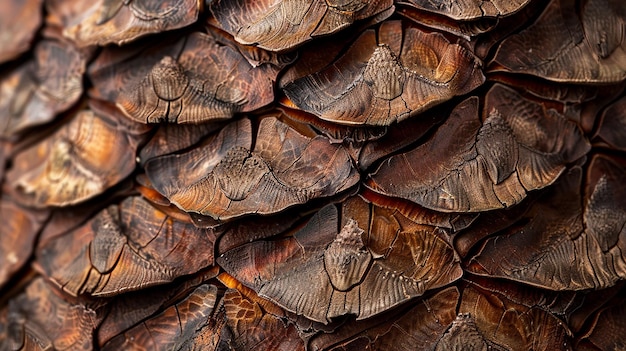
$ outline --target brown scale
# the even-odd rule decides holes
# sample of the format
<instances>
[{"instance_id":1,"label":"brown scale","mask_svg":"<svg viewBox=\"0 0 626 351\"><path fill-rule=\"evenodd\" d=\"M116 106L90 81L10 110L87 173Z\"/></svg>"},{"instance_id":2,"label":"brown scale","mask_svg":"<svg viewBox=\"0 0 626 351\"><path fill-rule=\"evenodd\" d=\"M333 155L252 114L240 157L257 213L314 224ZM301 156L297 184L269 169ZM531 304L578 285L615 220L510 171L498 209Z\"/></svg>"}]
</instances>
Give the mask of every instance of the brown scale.
<instances>
[{"instance_id":1,"label":"brown scale","mask_svg":"<svg viewBox=\"0 0 626 351\"><path fill-rule=\"evenodd\" d=\"M371 29L365 31L342 56L335 58L329 57L325 68L302 75L299 71L307 72L307 62L301 59L303 70L297 64L280 80L280 85L286 95L296 106L325 120L341 124L383 126L412 117L433 106L444 102L457 95L465 94L481 85L485 79L481 70L481 62L473 54L457 44L451 43L440 33L428 33L400 21L390 21L382 24L377 32Z\"/></svg>"},{"instance_id":2,"label":"brown scale","mask_svg":"<svg viewBox=\"0 0 626 351\"><path fill-rule=\"evenodd\" d=\"M625 7L620 0L457 0L314 0L178 0L6 1L0 17L0 350L345 350L624 350L625 221L624 64Z\"/></svg>"},{"instance_id":3,"label":"brown scale","mask_svg":"<svg viewBox=\"0 0 626 351\"><path fill-rule=\"evenodd\" d=\"M260 121L255 146L252 145L252 133L250 121L246 119L231 123L218 134L207 140L203 146L182 154L155 158L146 164L146 171L155 188L183 210L222 220L227 220L248 214L271 214L320 197L328 197L344 191L355 185L358 180L358 175L347 152L339 145L330 144L326 138L319 136L311 139L302 135L270 115ZM184 179L177 176L184 170L188 173Z\"/></svg>"},{"instance_id":4,"label":"brown scale","mask_svg":"<svg viewBox=\"0 0 626 351\"><path fill-rule=\"evenodd\" d=\"M20 196L21 202L36 207L73 205L103 193L129 175L135 168L135 156L137 147L145 137L145 133L150 129L145 126L128 123L115 108L92 100L89 108L77 112L70 122L62 126L53 134L33 145L15 156L13 168L7 172L7 182Z\"/></svg>"},{"instance_id":5,"label":"brown scale","mask_svg":"<svg viewBox=\"0 0 626 351\"><path fill-rule=\"evenodd\" d=\"M607 144L610 148L626 152L626 97L622 97L617 101L604 110L600 117L599 126L595 135L596 138Z\"/></svg>"},{"instance_id":6,"label":"brown scale","mask_svg":"<svg viewBox=\"0 0 626 351\"><path fill-rule=\"evenodd\" d=\"M431 12L416 8L408 2L397 2L396 4L398 7L396 11L398 14L420 25L450 33L469 41L476 37L489 32L496 28L499 21L497 18L483 17L473 20L461 21L455 20L447 16Z\"/></svg>"},{"instance_id":7,"label":"brown scale","mask_svg":"<svg viewBox=\"0 0 626 351\"><path fill-rule=\"evenodd\" d=\"M31 210L21 207L9 198L4 195L0 200L0 216L3 220L3 224L0 228L0 287L1 289L17 271L28 261L33 249L33 245L38 234L47 219L49 215L49 210Z\"/></svg>"},{"instance_id":8,"label":"brown scale","mask_svg":"<svg viewBox=\"0 0 626 351\"><path fill-rule=\"evenodd\" d=\"M418 9L443 15L458 21L465 21L478 19L488 17L497 17L510 15L518 11L529 3L531 0L517 0L513 1L501 0L490 0L486 1L480 0L444 0L436 3L428 0L404 0L399 3L405 6L410 6Z\"/></svg>"},{"instance_id":9,"label":"brown scale","mask_svg":"<svg viewBox=\"0 0 626 351\"><path fill-rule=\"evenodd\" d=\"M222 273L218 278L228 289L224 294L222 304L225 312L226 324L232 332L232 343L236 349L247 350L251 349L260 350L285 350L304 351L305 347L304 341L299 337L296 327L286 319L286 313L278 306L271 302L261 298L252 290L244 286L226 273Z\"/></svg>"},{"instance_id":10,"label":"brown scale","mask_svg":"<svg viewBox=\"0 0 626 351\"><path fill-rule=\"evenodd\" d=\"M623 9L623 3L618 0L590 0L579 6L572 0L552 0L541 16L529 27L525 30L507 37L500 45L493 61L496 65L492 69L532 75L558 82L570 82L591 84L616 83L626 79L626 39L624 33L626 14Z\"/></svg>"},{"instance_id":11,"label":"brown scale","mask_svg":"<svg viewBox=\"0 0 626 351\"><path fill-rule=\"evenodd\" d=\"M3 9L0 14L0 64L16 58L21 54L29 50L31 46L31 42L34 38L36 31L41 24L42 16L42 0L7 0L3 5Z\"/></svg>"},{"instance_id":12,"label":"brown scale","mask_svg":"<svg viewBox=\"0 0 626 351\"><path fill-rule=\"evenodd\" d=\"M232 34L238 42L247 45L257 45L262 48L272 51L283 51L290 50L315 37L332 34L352 24L356 21L373 17L380 21L391 14L393 2L389 0L366 1L360 0L338 1L328 1L308 0L303 2L296 0L241 0L229 1L222 0L212 2L209 6L212 13L222 29Z\"/></svg>"},{"instance_id":13,"label":"brown scale","mask_svg":"<svg viewBox=\"0 0 626 351\"><path fill-rule=\"evenodd\" d=\"M92 64L89 69L90 78L94 81L102 81L91 92L92 96L115 103L132 120L143 123L155 123L163 121L175 123L191 123L196 124L208 121L229 119L236 113L253 111L270 104L274 98L273 83L282 66L276 66L268 62L255 66L238 50L232 40L224 36L195 32L179 39L171 37L164 40L164 45L143 50L139 48L134 52L125 52L117 48L103 51Z\"/></svg>"},{"instance_id":14,"label":"brown scale","mask_svg":"<svg viewBox=\"0 0 626 351\"><path fill-rule=\"evenodd\" d=\"M0 338L0 350L93 350L93 334L101 319L94 309L94 306L80 300L67 298L52 287L43 278L37 277L20 294L13 298L7 307L8 311L4 324L0 316L0 329L7 330L6 338Z\"/></svg>"},{"instance_id":15,"label":"brown scale","mask_svg":"<svg viewBox=\"0 0 626 351\"><path fill-rule=\"evenodd\" d=\"M614 350L619 350L624 348L623 331L626 327L626 305L624 297L624 290L622 286L621 292L617 291L615 295L611 298L606 300L599 300L605 302L601 308L588 318L589 322L585 329L579 334L576 344L576 349L585 351Z\"/></svg>"},{"instance_id":16,"label":"brown scale","mask_svg":"<svg viewBox=\"0 0 626 351\"><path fill-rule=\"evenodd\" d=\"M461 327L465 325L465 330L470 331L473 335L471 340L476 341L476 346L485 344L484 350L494 349L499 350L572 350L571 334L564 322L554 315L537 306L526 307L509 300L506 296L479 289L475 286L469 285L463 289L457 317L457 324ZM454 345L458 348L471 346L463 339L470 336L462 333L455 343L441 345L440 350L453 349L449 347Z\"/></svg>"},{"instance_id":17,"label":"brown scale","mask_svg":"<svg viewBox=\"0 0 626 351\"><path fill-rule=\"evenodd\" d=\"M449 287L421 300L413 305L405 306L401 309L388 311L379 317L344 324L338 327L331 333L321 333L312 337L309 343L310 349L339 351L343 350L387 350L392 349L402 351L433 349L442 335L455 318L460 293L456 287Z\"/></svg>"},{"instance_id":18,"label":"brown scale","mask_svg":"<svg viewBox=\"0 0 626 351\"><path fill-rule=\"evenodd\" d=\"M326 121L318 118L314 115L298 109L290 100L285 99L279 102L284 106L279 109L288 119L302 124L307 125L324 134L334 143L342 143L346 146L351 146L356 149L369 141L374 141L379 139L387 133L387 127L375 127L351 126L341 125Z\"/></svg>"},{"instance_id":19,"label":"brown scale","mask_svg":"<svg viewBox=\"0 0 626 351\"><path fill-rule=\"evenodd\" d=\"M565 169L565 165L582 157L590 148L578 127L552 109L547 110L541 105L524 99L515 91L497 84L487 93L482 122L478 116L478 98L469 98L458 105L447 120L427 142L408 152L392 157L378 168L370 177L367 186L383 194L405 198L431 209L447 212L476 212L511 207L524 199L527 192L545 187L553 183Z\"/></svg>"},{"instance_id":20,"label":"brown scale","mask_svg":"<svg viewBox=\"0 0 626 351\"><path fill-rule=\"evenodd\" d=\"M465 349L478 350L572 350L571 334L564 323L555 316L536 305L528 306L514 302L497 292L491 292L470 284L462 284L461 288L451 287L425 298L415 305L403 310L401 314L387 319L372 319L340 326L333 334L321 335L313 337L309 345L315 349L336 350L350 350L361 349L384 350L392 349L403 350L461 350ZM532 305L527 299L524 303Z\"/></svg>"},{"instance_id":21,"label":"brown scale","mask_svg":"<svg viewBox=\"0 0 626 351\"><path fill-rule=\"evenodd\" d=\"M158 125L157 130L147 143L140 150L139 155L140 163L144 164L149 160L155 157L175 153L193 146L212 133L219 131L224 126L218 123L207 123L198 125L170 124L162 124Z\"/></svg>"},{"instance_id":22,"label":"brown scale","mask_svg":"<svg viewBox=\"0 0 626 351\"><path fill-rule=\"evenodd\" d=\"M218 267L213 266L188 277L184 277L175 283L170 283L115 296L101 310L105 315L96 332L97 344L101 347L115 337L148 319L153 318L161 312L193 293L196 288L216 277L219 271ZM178 322L171 327L178 327Z\"/></svg>"},{"instance_id":23,"label":"brown scale","mask_svg":"<svg viewBox=\"0 0 626 351\"><path fill-rule=\"evenodd\" d=\"M96 2L82 3L78 1L66 1L52 0L47 6L54 21L59 23L64 29L63 34L75 42L81 47L96 45L102 46L113 43L119 45L125 44L145 35L181 28L190 25L197 20L203 2L195 0L169 0L165 1L147 0L100 0Z\"/></svg>"},{"instance_id":24,"label":"brown scale","mask_svg":"<svg viewBox=\"0 0 626 351\"><path fill-rule=\"evenodd\" d=\"M97 214L89 221L76 229L48 241L40 247L37 254L36 267L66 292L73 295L86 294L97 296L109 296L169 282L180 276L193 273L213 264L213 246L216 239L212 231L197 228L191 224L175 221L164 213L156 209L140 197L129 197L119 205L112 205Z\"/></svg>"},{"instance_id":25,"label":"brown scale","mask_svg":"<svg viewBox=\"0 0 626 351\"><path fill-rule=\"evenodd\" d=\"M188 348L194 344L194 338L199 336L205 329L211 329L210 317L215 308L218 290L216 286L211 284L203 284L198 287L183 300L167 308L157 315L133 327L107 342L101 349L104 351L109 350L176 350ZM204 348L212 346L204 344Z\"/></svg>"},{"instance_id":26,"label":"brown scale","mask_svg":"<svg viewBox=\"0 0 626 351\"><path fill-rule=\"evenodd\" d=\"M371 206L357 196L344 203L344 212L340 223L336 207L328 205L314 215L305 226L295 232L292 237L270 241L259 241L243 245L226 252L218 257L218 264L242 283L256 291L259 295L277 303L289 311L301 314L312 320L326 323L336 317L353 314L362 319L378 314L398 304L421 295L426 291L449 283L459 278L461 273L455 253L438 235L437 228L416 224L398 214ZM309 281L318 282L310 286Z\"/></svg>"},{"instance_id":27,"label":"brown scale","mask_svg":"<svg viewBox=\"0 0 626 351\"><path fill-rule=\"evenodd\" d=\"M622 185L625 164L623 159L599 154L592 158L585 177L580 168L576 167L567 172L524 216L525 224L505 231L499 235L484 242L478 253L469 260L467 270L481 275L501 277L553 290L572 290L599 289L611 287L626 276L626 261L621 253L625 250L626 196ZM502 252L513 253L502 257ZM581 194L581 187L586 190Z\"/></svg>"},{"instance_id":28,"label":"brown scale","mask_svg":"<svg viewBox=\"0 0 626 351\"><path fill-rule=\"evenodd\" d=\"M47 123L54 119L59 113L68 109L78 101L83 92L83 74L85 70L88 53L77 49L67 41L48 39L38 42L35 48L34 59L24 62L6 75L0 76L0 136L7 138L23 133L27 129Z\"/></svg>"}]
</instances>

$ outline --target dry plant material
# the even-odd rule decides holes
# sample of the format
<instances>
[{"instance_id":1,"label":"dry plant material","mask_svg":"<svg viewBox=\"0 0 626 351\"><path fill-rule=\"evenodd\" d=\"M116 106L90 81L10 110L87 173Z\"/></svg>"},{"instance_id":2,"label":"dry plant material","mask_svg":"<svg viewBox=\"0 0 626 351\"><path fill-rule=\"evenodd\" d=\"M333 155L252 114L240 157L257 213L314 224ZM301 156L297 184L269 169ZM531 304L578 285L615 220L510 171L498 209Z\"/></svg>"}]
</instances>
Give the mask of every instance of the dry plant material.
<instances>
[{"instance_id":1,"label":"dry plant material","mask_svg":"<svg viewBox=\"0 0 626 351\"><path fill-rule=\"evenodd\" d=\"M457 317L438 342L434 350L439 351L460 349L487 350L572 350L569 332L562 321L550 313L538 307L529 307L512 302L504 296L487 291L482 291L470 285L463 290Z\"/></svg>"},{"instance_id":2,"label":"dry plant material","mask_svg":"<svg viewBox=\"0 0 626 351\"><path fill-rule=\"evenodd\" d=\"M275 302L287 310L304 316L315 321L326 323L334 318L349 314L357 315L357 319L365 319L422 294L427 290L439 287L459 279L462 273L454 251L440 237L436 228L414 223L391 211L375 207L371 209L368 203L357 197L346 201L340 222L336 206L328 205L314 215L304 227L288 238L253 242L228 251L220 256L217 261L225 270L261 296Z\"/></svg>"},{"instance_id":3,"label":"dry plant material","mask_svg":"<svg viewBox=\"0 0 626 351\"><path fill-rule=\"evenodd\" d=\"M146 144L141 149L139 153L140 162L144 164L149 160L156 157L170 154L191 148L212 133L216 132L223 126L218 123L207 123L195 125L183 124L168 124L159 124L154 134Z\"/></svg>"},{"instance_id":4,"label":"dry plant material","mask_svg":"<svg viewBox=\"0 0 626 351\"><path fill-rule=\"evenodd\" d=\"M581 334L576 346L576 350L587 351L618 350L624 348L623 332L626 328L626 304L624 298L624 289L622 289L621 294L616 295L615 297L607 301L606 305L589 318L590 324L588 329Z\"/></svg>"},{"instance_id":5,"label":"dry plant material","mask_svg":"<svg viewBox=\"0 0 626 351\"><path fill-rule=\"evenodd\" d=\"M501 17L510 15L518 11L530 2L530 0L490 0L486 1L482 0L444 0L436 2L425 0L400 0L397 5L407 6L426 11L446 16L452 19L463 21L482 19L488 17Z\"/></svg>"},{"instance_id":6,"label":"dry plant material","mask_svg":"<svg viewBox=\"0 0 626 351\"><path fill-rule=\"evenodd\" d=\"M626 13L622 0L591 0L579 3L572 0L552 0L543 13L534 24L519 33L507 37L499 47L493 61L502 67L495 67L496 70L503 69L511 72L529 74L553 81L596 84L601 83L616 83L626 79Z\"/></svg>"},{"instance_id":7,"label":"dry plant material","mask_svg":"<svg viewBox=\"0 0 626 351\"><path fill-rule=\"evenodd\" d=\"M0 288L2 288L5 284L29 259L32 252L36 237L48 217L49 211L45 210L37 211L23 208L7 197L2 197L0 200L0 216L3 220L3 224L0 227Z\"/></svg>"},{"instance_id":8,"label":"dry plant material","mask_svg":"<svg viewBox=\"0 0 626 351\"><path fill-rule=\"evenodd\" d=\"M211 2L209 6L212 13L222 29L233 35L238 42L245 45L255 45L271 51L284 51L292 49L316 37L332 34L353 24L354 22L378 15L379 20L390 15L393 8L393 0L377 0L373 1L355 0L343 1L323 0L217 0Z\"/></svg>"},{"instance_id":9,"label":"dry plant material","mask_svg":"<svg viewBox=\"0 0 626 351\"><path fill-rule=\"evenodd\" d=\"M59 19L64 29L63 34L74 41L81 47L92 45L98 45L102 46L113 43L119 45L126 44L142 36L153 33L158 33L184 27L194 23L198 18L201 2L197 0L167 0L163 1L151 0L101 0L93 2L83 3L78 0L69 1L53 0L48 4L48 8L52 15Z\"/></svg>"},{"instance_id":10,"label":"dry plant material","mask_svg":"<svg viewBox=\"0 0 626 351\"><path fill-rule=\"evenodd\" d=\"M93 308L79 301L71 301L48 285L43 278L39 277L31 282L22 293L12 299L8 307L7 323L3 326L8 329L7 338L0 341L0 348L4 350L91 350L93 346L93 334L101 319Z\"/></svg>"},{"instance_id":11,"label":"dry plant material","mask_svg":"<svg viewBox=\"0 0 626 351\"><path fill-rule=\"evenodd\" d=\"M34 38L36 31L41 24L42 16L42 0L8 0L3 3L3 8L0 12L0 64L18 57L21 54L29 50L31 46L31 42Z\"/></svg>"},{"instance_id":12,"label":"dry plant material","mask_svg":"<svg viewBox=\"0 0 626 351\"><path fill-rule=\"evenodd\" d=\"M0 350L257 350L262 351L447 350L625 350L626 224L626 8L621 0L104 0L6 0L0 18Z\"/></svg>"},{"instance_id":13,"label":"dry plant material","mask_svg":"<svg viewBox=\"0 0 626 351\"><path fill-rule=\"evenodd\" d=\"M253 111L271 103L274 98L273 85L282 64L278 66L268 62L255 65L223 36L195 32L176 41L169 38L165 45L130 51L113 48L103 51L89 68L90 80L102 82L90 93L94 97L115 103L132 120L144 123L170 122L195 124L208 121L229 119L236 113Z\"/></svg>"},{"instance_id":14,"label":"dry plant material","mask_svg":"<svg viewBox=\"0 0 626 351\"><path fill-rule=\"evenodd\" d=\"M414 306L408 307L398 315L385 315L345 325L338 328L331 333L321 333L311 338L309 345L312 350L331 350L335 351L362 350L395 350L402 351L425 350L433 350L441 336L455 319L460 296L459 290L455 287L449 287L419 302Z\"/></svg>"},{"instance_id":15,"label":"dry plant material","mask_svg":"<svg viewBox=\"0 0 626 351\"><path fill-rule=\"evenodd\" d=\"M196 337L200 334L204 328L210 328L211 315L215 309L218 289L215 285L203 284L198 287L183 300L167 308L159 314L137 325L112 339L102 347L102 351L115 350L177 350L188 349L195 346L211 347L208 345L194 342Z\"/></svg>"},{"instance_id":16,"label":"dry plant material","mask_svg":"<svg viewBox=\"0 0 626 351\"><path fill-rule=\"evenodd\" d=\"M611 105L603 112L600 118L600 125L596 133L596 136L610 147L610 148L622 151L626 151L626 97L623 97Z\"/></svg>"},{"instance_id":17,"label":"dry plant material","mask_svg":"<svg viewBox=\"0 0 626 351\"><path fill-rule=\"evenodd\" d=\"M37 252L37 267L66 292L73 295L86 294L97 296L109 296L169 282L180 276L194 273L201 269L213 264L213 244L216 239L211 231L197 228L191 224L176 221L153 207L140 197L129 197L119 205L111 205L97 214L89 222L70 232L49 241Z\"/></svg>"},{"instance_id":18,"label":"dry plant material","mask_svg":"<svg viewBox=\"0 0 626 351\"><path fill-rule=\"evenodd\" d=\"M481 70L481 62L468 50L457 44L451 43L440 33L429 33L399 21L390 21L382 24L378 30L368 29L355 41L345 53L317 71L308 73L307 61L302 61L301 68L296 64L281 82L283 91L296 106L325 120L341 124L386 126L413 116L433 106L444 102L457 95L463 95L481 85L485 79Z\"/></svg>"},{"instance_id":19,"label":"dry plant material","mask_svg":"<svg viewBox=\"0 0 626 351\"><path fill-rule=\"evenodd\" d=\"M183 210L222 220L226 220L249 214L272 214L292 206L305 203L316 198L332 196L348 189L358 182L358 174L347 152L339 145L330 144L327 138L319 136L311 139L302 135L270 115L260 121L254 147L250 121L246 119L231 123L199 147L182 154L159 157L148 162L145 167L148 176L156 189ZM184 172L185 177L179 177Z\"/></svg>"},{"instance_id":20,"label":"dry plant material","mask_svg":"<svg viewBox=\"0 0 626 351\"><path fill-rule=\"evenodd\" d=\"M223 272L218 278L229 288L224 294L222 302L225 314L226 324L232 332L231 344L238 350L253 350L265 351L282 350L305 351L305 343L300 337L294 324L287 321L285 313L282 309L273 303L259 297L255 292L241 284Z\"/></svg>"},{"instance_id":21,"label":"dry plant material","mask_svg":"<svg viewBox=\"0 0 626 351\"><path fill-rule=\"evenodd\" d=\"M477 254L469 261L468 270L479 274L505 278L553 290L569 290L600 289L610 287L626 277L626 260L622 254L626 249L626 193L623 183L626 162L620 158L601 155L595 155L592 159L585 178L579 168L574 168L542 197L521 220L525 224L513 227L486 241ZM581 194L580 189L585 185L585 193Z\"/></svg>"},{"instance_id":22,"label":"dry plant material","mask_svg":"<svg viewBox=\"0 0 626 351\"><path fill-rule=\"evenodd\" d=\"M35 48L34 58L22 64L5 76L0 77L0 136L10 137L32 127L41 125L51 121L60 113L68 109L77 102L83 91L83 75L85 71L87 56L67 42L49 39L39 42Z\"/></svg>"},{"instance_id":23,"label":"dry plant material","mask_svg":"<svg viewBox=\"0 0 626 351\"><path fill-rule=\"evenodd\" d=\"M71 205L87 200L104 192L129 175L135 168L135 157L137 148L144 138L147 131L146 126L130 124L113 107L92 102L91 108L79 111L69 123L63 125L53 134L33 145L15 156L13 168L7 172L7 181L21 196L21 201L30 206L38 207Z\"/></svg>"},{"instance_id":24,"label":"dry plant material","mask_svg":"<svg viewBox=\"0 0 626 351\"><path fill-rule=\"evenodd\" d=\"M540 104L525 99L514 91L501 85L495 85L487 95L482 121L478 115L478 98L470 98L459 104L431 139L412 150L386 160L371 177L366 186L384 194L404 198L431 209L446 212L477 212L510 207L522 201L529 191L543 188L553 183L564 170L566 165L584 156L590 147L578 127L554 110L546 108Z\"/></svg>"}]
</instances>

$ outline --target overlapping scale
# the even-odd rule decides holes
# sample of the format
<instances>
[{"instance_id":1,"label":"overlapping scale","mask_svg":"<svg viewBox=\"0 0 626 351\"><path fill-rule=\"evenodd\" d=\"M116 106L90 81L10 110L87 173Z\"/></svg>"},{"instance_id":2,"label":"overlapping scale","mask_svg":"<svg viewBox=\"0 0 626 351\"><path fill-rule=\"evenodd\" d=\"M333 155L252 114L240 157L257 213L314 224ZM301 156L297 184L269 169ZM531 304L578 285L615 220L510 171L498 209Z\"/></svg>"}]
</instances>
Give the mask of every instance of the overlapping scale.
<instances>
[{"instance_id":1,"label":"overlapping scale","mask_svg":"<svg viewBox=\"0 0 626 351\"><path fill-rule=\"evenodd\" d=\"M626 210L625 102L626 84L624 49L626 7L618 0L483 1L237 0L177 0L7 1L0 16L0 350L481 350L623 350Z\"/></svg>"}]
</instances>

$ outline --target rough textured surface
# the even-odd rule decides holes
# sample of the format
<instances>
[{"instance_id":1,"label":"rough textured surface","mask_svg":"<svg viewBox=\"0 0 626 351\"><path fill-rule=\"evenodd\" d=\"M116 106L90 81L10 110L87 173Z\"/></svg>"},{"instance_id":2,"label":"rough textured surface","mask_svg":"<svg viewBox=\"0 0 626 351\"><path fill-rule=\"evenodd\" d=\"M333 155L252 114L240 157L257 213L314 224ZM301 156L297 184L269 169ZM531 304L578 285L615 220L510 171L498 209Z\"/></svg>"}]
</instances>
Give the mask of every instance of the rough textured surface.
<instances>
[{"instance_id":1,"label":"rough textured surface","mask_svg":"<svg viewBox=\"0 0 626 351\"><path fill-rule=\"evenodd\" d=\"M576 9L577 5L573 0L552 0L540 18L529 28L504 40L499 48L494 61L510 71L535 75L545 79L561 82L594 83L622 82L626 77L626 38L624 34L626 23L626 14L623 3L618 0L593 0L585 2L580 9Z\"/></svg>"},{"instance_id":2,"label":"rough textured surface","mask_svg":"<svg viewBox=\"0 0 626 351\"><path fill-rule=\"evenodd\" d=\"M0 15L0 47L2 47L0 54L0 64L15 58L24 52L29 50L37 29L41 25L42 9L41 10L42 0L31 0L27 1L19 0L10 0L3 4L4 9Z\"/></svg>"},{"instance_id":3,"label":"rough textured surface","mask_svg":"<svg viewBox=\"0 0 626 351\"><path fill-rule=\"evenodd\" d=\"M7 1L0 12L0 350L183 350L236 351L477 350L624 350L626 275L626 70L624 53L626 6L619 0L375 0L177 0Z\"/></svg>"},{"instance_id":4,"label":"rough textured surface","mask_svg":"<svg viewBox=\"0 0 626 351\"><path fill-rule=\"evenodd\" d=\"M474 98L466 100L457 106L448 119L436 132L433 138L409 152L389 158L371 177L368 187L385 194L405 198L432 209L447 212L477 212L510 207L522 201L528 191L539 189L551 184L565 169L566 164L583 156L589 148L580 131L575 125L553 110L542 110L540 106L530 101L525 101L514 91L497 85L488 93L482 121L478 117L478 100ZM518 101L512 107L509 101ZM550 133L553 137L547 138Z\"/></svg>"},{"instance_id":5,"label":"rough textured surface","mask_svg":"<svg viewBox=\"0 0 626 351\"><path fill-rule=\"evenodd\" d=\"M129 197L118 206L114 205L101 211L91 220L77 229L51 240L39 249L37 263L38 267L58 285L70 294L113 295L171 281L175 278L187 274L191 274L213 263L213 233L204 229L198 229L191 224L178 222L153 207L140 197Z\"/></svg>"},{"instance_id":6,"label":"rough textured surface","mask_svg":"<svg viewBox=\"0 0 626 351\"><path fill-rule=\"evenodd\" d=\"M148 34L171 30L187 26L195 22L199 13L199 2L195 0L169 0L165 1L147 0L102 0L82 4L78 1L66 1L52 0L48 6L54 16L59 17L64 28L63 34L82 47L92 45L104 45L112 43L120 45L131 41Z\"/></svg>"},{"instance_id":7,"label":"rough textured surface","mask_svg":"<svg viewBox=\"0 0 626 351\"><path fill-rule=\"evenodd\" d=\"M156 123L162 121L181 123L196 123L231 118L235 113L256 110L272 102L274 98L273 83L283 63L276 65L269 62L253 64L230 42L222 37L196 32L180 39L170 37L163 46L140 51L131 56L115 47L101 53L89 69L92 80L100 80L107 83L94 89L92 96L115 103L130 119L145 123Z\"/></svg>"},{"instance_id":8,"label":"rough textured surface","mask_svg":"<svg viewBox=\"0 0 626 351\"><path fill-rule=\"evenodd\" d=\"M251 213L270 214L321 197L327 197L346 190L356 184L358 175L346 151L340 146L330 144L326 138L319 136L311 139L301 135L287 125L272 117L266 117L259 123L255 146L251 145L252 136L250 121L244 120L234 123L225 128L201 149L196 149L185 154L166 156L154 159L146 164L146 170L156 189L185 211L194 212L225 220ZM183 180L163 174L162 169L169 169L172 173L187 169L193 164L194 174Z\"/></svg>"},{"instance_id":9,"label":"rough textured surface","mask_svg":"<svg viewBox=\"0 0 626 351\"><path fill-rule=\"evenodd\" d=\"M460 0L456 1L452 0L446 0L438 2L434 2L425 0L402 0L398 4L411 6L418 9L443 15L456 20L471 20L489 17L507 16L518 11L524 6L530 2L529 0L516 0L512 1L494 0Z\"/></svg>"},{"instance_id":10,"label":"rough textured surface","mask_svg":"<svg viewBox=\"0 0 626 351\"><path fill-rule=\"evenodd\" d=\"M359 0L337 1L328 1L308 0L304 1L288 0L238 0L232 1L224 0L212 1L210 7L212 13L219 24L224 30L232 34L238 42L248 45L252 44L273 51L283 51L291 49L318 36L331 34L349 26L355 21L361 20L382 13L387 17L394 1L388 0L365 1Z\"/></svg>"},{"instance_id":11,"label":"rough textured surface","mask_svg":"<svg viewBox=\"0 0 626 351\"><path fill-rule=\"evenodd\" d=\"M7 173L7 181L22 197L25 204L36 207L73 205L98 195L128 176L135 169L135 156L138 146L145 137L146 128L127 125L118 111L107 111L107 106L94 105L91 109L82 110L73 116L72 120L50 136L16 155L13 168Z\"/></svg>"},{"instance_id":12,"label":"rough textured surface","mask_svg":"<svg viewBox=\"0 0 626 351\"><path fill-rule=\"evenodd\" d=\"M255 242L227 251L218 258L218 263L233 276L265 297L293 312L324 323L344 314L355 314L358 319L368 318L402 302L460 278L461 271L453 251L435 234L436 229L412 223L398 214L387 217L388 211L372 207L370 215L369 204L355 198L347 201L347 205L357 206L358 211L351 208L346 209L342 217L345 222L337 233L338 212L334 206L326 206L312 217L307 224L292 237L277 241ZM313 286L307 286L308 281L318 282Z\"/></svg>"},{"instance_id":13,"label":"rough textured surface","mask_svg":"<svg viewBox=\"0 0 626 351\"><path fill-rule=\"evenodd\" d=\"M301 76L302 69L297 64L281 81L283 90L296 106L325 120L347 125L388 125L411 117L437 104L444 102L457 95L462 95L474 89L484 81L480 61L461 46L450 42L439 33L428 33L398 21L389 21L381 25L378 31L368 30L360 36L344 54L328 64L321 71ZM342 79L332 79L339 75Z\"/></svg>"},{"instance_id":14,"label":"rough textured surface","mask_svg":"<svg viewBox=\"0 0 626 351\"><path fill-rule=\"evenodd\" d=\"M54 40L45 40L38 43L35 49L35 58L23 63L9 74L0 77L0 134L4 137L10 137L31 127L40 125L50 122L56 115L72 106L80 97L83 91L83 81L82 77L85 71L87 57L67 42Z\"/></svg>"},{"instance_id":15,"label":"rough textured surface","mask_svg":"<svg viewBox=\"0 0 626 351\"><path fill-rule=\"evenodd\" d=\"M591 161L586 181L588 185L581 205L580 192L584 180L581 169L573 169L558 182L520 221L528 221L524 225L485 242L478 255L472 258L469 264L470 271L491 276L500 276L555 290L573 290L611 287L626 276L626 261L622 255L625 248L626 206L622 182L625 163L605 156L595 156ZM496 261L492 258L499 252L508 252L515 247L516 254ZM567 269L562 268L566 265L572 265Z\"/></svg>"}]
</instances>

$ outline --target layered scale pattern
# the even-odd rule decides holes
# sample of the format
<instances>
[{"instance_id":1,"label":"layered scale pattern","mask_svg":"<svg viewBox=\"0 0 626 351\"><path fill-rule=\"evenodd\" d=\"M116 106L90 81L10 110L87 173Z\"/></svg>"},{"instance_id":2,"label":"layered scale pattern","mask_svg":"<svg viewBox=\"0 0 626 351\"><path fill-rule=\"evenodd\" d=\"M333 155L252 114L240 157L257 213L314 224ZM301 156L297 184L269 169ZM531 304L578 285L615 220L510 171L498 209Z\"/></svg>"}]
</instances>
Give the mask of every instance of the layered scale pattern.
<instances>
[{"instance_id":1,"label":"layered scale pattern","mask_svg":"<svg viewBox=\"0 0 626 351\"><path fill-rule=\"evenodd\" d=\"M622 0L374 0L96 0L6 0L0 16L0 350L398 350L624 350L626 330L626 6Z\"/></svg>"}]
</instances>

